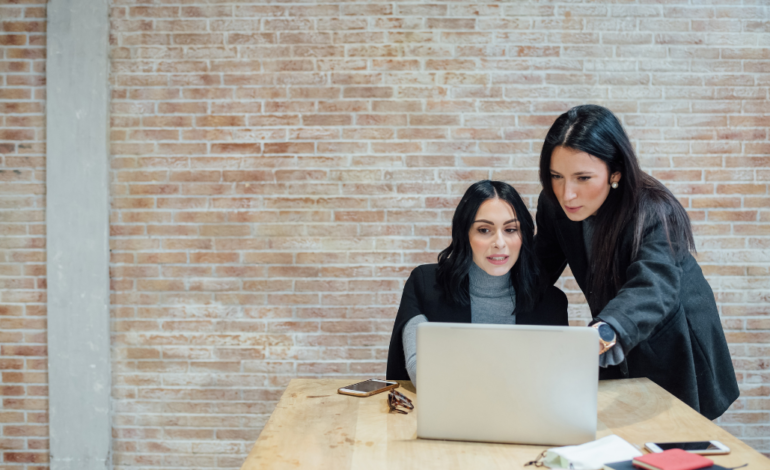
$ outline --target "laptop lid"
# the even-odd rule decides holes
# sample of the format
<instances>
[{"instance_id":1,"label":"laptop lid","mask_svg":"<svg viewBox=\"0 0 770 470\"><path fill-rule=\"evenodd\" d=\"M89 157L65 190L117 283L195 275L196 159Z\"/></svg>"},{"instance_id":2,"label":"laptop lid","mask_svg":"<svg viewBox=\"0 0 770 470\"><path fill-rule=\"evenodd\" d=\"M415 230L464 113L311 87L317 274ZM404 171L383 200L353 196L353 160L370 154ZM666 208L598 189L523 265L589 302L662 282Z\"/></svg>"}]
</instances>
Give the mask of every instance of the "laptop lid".
<instances>
[{"instance_id":1,"label":"laptop lid","mask_svg":"<svg viewBox=\"0 0 770 470\"><path fill-rule=\"evenodd\" d=\"M597 422L598 364L599 342L598 332L594 328L444 323L424 323L419 325L417 336L417 436L424 438L548 445L566 445L581 444L595 439Z\"/></svg>"}]
</instances>

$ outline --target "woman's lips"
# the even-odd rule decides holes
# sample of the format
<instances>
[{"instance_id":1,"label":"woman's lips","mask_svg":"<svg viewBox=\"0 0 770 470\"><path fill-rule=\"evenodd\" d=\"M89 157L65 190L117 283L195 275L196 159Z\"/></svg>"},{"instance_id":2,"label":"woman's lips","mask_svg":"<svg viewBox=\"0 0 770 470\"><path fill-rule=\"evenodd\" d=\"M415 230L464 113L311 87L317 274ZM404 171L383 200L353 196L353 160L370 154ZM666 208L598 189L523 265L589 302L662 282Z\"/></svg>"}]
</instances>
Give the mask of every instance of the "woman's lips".
<instances>
[{"instance_id":1,"label":"woman's lips","mask_svg":"<svg viewBox=\"0 0 770 470\"><path fill-rule=\"evenodd\" d=\"M573 207L565 206L564 205L565 210L571 213L575 213L579 211L582 207L582 206Z\"/></svg>"},{"instance_id":2,"label":"woman's lips","mask_svg":"<svg viewBox=\"0 0 770 470\"><path fill-rule=\"evenodd\" d=\"M495 265L502 265L506 264L510 256L506 255L494 255L496 256L491 256L487 257L487 260L491 263Z\"/></svg>"}]
</instances>

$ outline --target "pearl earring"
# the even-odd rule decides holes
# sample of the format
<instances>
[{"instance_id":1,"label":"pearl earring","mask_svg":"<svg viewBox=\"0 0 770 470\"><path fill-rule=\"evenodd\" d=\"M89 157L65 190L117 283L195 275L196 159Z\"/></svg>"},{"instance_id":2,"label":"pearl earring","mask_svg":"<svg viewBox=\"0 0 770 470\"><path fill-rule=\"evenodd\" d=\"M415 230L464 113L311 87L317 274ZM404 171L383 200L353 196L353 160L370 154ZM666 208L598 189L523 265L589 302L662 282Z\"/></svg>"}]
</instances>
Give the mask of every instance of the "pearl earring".
<instances>
[{"instance_id":1,"label":"pearl earring","mask_svg":"<svg viewBox=\"0 0 770 470\"><path fill-rule=\"evenodd\" d=\"M617 189L618 188L618 184L617 182L613 182L612 181L611 186L613 189Z\"/></svg>"}]
</instances>

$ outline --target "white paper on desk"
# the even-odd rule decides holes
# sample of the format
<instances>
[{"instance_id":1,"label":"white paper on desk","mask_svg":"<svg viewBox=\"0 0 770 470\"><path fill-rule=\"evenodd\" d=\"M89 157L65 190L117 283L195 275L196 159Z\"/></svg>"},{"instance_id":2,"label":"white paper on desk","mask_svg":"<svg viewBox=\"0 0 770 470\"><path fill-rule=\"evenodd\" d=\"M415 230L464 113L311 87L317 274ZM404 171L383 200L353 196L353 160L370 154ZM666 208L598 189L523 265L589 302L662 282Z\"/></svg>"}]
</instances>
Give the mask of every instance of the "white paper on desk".
<instances>
[{"instance_id":1,"label":"white paper on desk","mask_svg":"<svg viewBox=\"0 0 770 470\"><path fill-rule=\"evenodd\" d=\"M560 447L547 449L543 464L553 469L596 470L601 470L606 463L630 460L643 454L638 449L617 435L610 435L603 438L581 445Z\"/></svg>"}]
</instances>

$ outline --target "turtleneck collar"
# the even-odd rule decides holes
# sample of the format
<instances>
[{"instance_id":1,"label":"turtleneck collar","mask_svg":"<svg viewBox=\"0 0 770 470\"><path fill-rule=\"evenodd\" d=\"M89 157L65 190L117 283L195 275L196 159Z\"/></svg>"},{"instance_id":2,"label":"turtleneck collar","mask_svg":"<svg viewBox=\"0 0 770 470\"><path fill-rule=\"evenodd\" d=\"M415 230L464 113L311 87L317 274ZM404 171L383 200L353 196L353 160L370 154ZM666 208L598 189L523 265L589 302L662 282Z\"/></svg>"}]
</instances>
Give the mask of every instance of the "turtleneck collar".
<instances>
[{"instance_id":1,"label":"turtleneck collar","mask_svg":"<svg viewBox=\"0 0 770 470\"><path fill-rule=\"evenodd\" d=\"M471 296L488 298L509 297L513 290L510 280L510 272L500 276L494 276L489 274L472 262L469 274L469 291Z\"/></svg>"}]
</instances>

